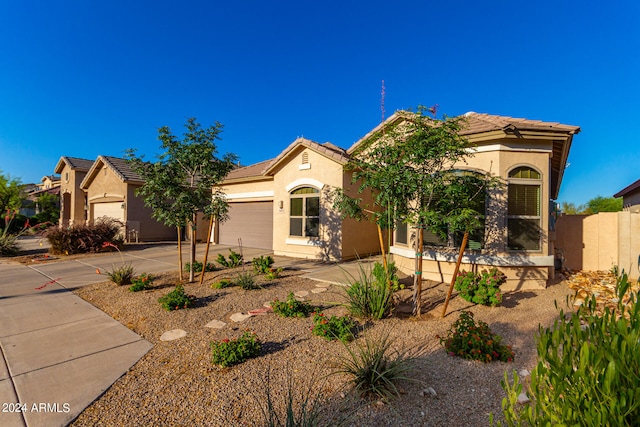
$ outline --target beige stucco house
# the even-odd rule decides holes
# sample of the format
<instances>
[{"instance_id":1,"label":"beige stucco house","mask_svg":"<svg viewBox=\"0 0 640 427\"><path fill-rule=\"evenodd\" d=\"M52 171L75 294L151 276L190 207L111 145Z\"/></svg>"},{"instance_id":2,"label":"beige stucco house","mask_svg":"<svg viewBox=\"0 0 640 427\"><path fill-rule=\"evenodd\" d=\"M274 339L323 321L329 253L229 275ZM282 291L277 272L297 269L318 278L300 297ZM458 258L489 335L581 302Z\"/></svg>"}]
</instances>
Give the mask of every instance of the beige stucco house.
<instances>
[{"instance_id":1,"label":"beige stucco house","mask_svg":"<svg viewBox=\"0 0 640 427\"><path fill-rule=\"evenodd\" d=\"M143 185L141 177L131 169L125 159L107 156L99 156L93 163L78 187L85 193L87 212L87 222L92 223L97 219L105 216L120 220L126 227L125 234L127 239L131 241L137 240L143 241L176 240L176 230L168 227L152 218L152 210L144 206L143 199L135 195L135 191Z\"/></svg>"},{"instance_id":2,"label":"beige stucco house","mask_svg":"<svg viewBox=\"0 0 640 427\"><path fill-rule=\"evenodd\" d=\"M335 261L365 256L379 251L376 229L372 223L358 222L351 219L341 219L329 200L328 193L332 188L343 188L346 192L355 196L356 188L351 185L349 176L342 171L348 159L346 151L330 143L321 144L304 138L298 138L279 154L276 158L234 170L229 174L222 187L230 206L228 221L217 225L214 234L214 241L223 244L237 245L240 238L243 245L271 250L277 255Z\"/></svg>"},{"instance_id":3,"label":"beige stucco house","mask_svg":"<svg viewBox=\"0 0 640 427\"><path fill-rule=\"evenodd\" d=\"M503 188L488 196L485 206L485 228L470 246L463 258L462 269L497 267L507 275L508 281L506 287L514 289L529 287L544 287L554 274L555 240L553 213L569 151L574 135L580 131L579 127L554 123L469 112L465 116L465 124L460 133L476 146L466 162L452 165L454 169L497 176L504 183ZM431 246L424 251L423 278L439 281L450 281L454 270L457 251L453 250L433 234L425 233L425 244ZM399 225L394 232L393 244L390 250L399 268L409 274L413 273L415 254L413 243L417 233L409 226ZM403 114L396 113L352 146L346 153L351 154L385 126L393 126L404 120Z\"/></svg>"},{"instance_id":4,"label":"beige stucco house","mask_svg":"<svg viewBox=\"0 0 640 427\"><path fill-rule=\"evenodd\" d=\"M60 225L65 226L84 224L87 220L86 209L87 205L85 192L80 188L80 184L93 164L93 160L64 156L62 156L55 167L55 173L60 175Z\"/></svg>"},{"instance_id":5,"label":"beige stucco house","mask_svg":"<svg viewBox=\"0 0 640 427\"><path fill-rule=\"evenodd\" d=\"M489 197L485 206L485 229L482 237L465 253L463 269L497 266L507 274L509 288L544 287L554 273L554 247L553 200L557 198L573 136L581 130L576 126L476 113L466 113L466 125L461 133L477 146L465 164L452 164L452 168L497 176L505 183L503 189ZM218 225L213 237L215 242L235 245L241 238L244 245L270 249L281 255L328 260L343 260L379 251L375 226L371 223L339 218L327 196L332 188L342 188L349 194L359 197L344 166L355 151L385 126L396 125L403 120L403 115L397 112L346 151L329 143L321 144L300 137L274 159L234 170L225 181L222 189L227 195L231 207L229 221ZM430 246L424 253L424 278L441 281L451 280L456 253L428 233L424 241ZM390 250L398 267L407 274L413 274L415 253L411 246L416 234L410 226L400 224L394 232Z\"/></svg>"}]
</instances>

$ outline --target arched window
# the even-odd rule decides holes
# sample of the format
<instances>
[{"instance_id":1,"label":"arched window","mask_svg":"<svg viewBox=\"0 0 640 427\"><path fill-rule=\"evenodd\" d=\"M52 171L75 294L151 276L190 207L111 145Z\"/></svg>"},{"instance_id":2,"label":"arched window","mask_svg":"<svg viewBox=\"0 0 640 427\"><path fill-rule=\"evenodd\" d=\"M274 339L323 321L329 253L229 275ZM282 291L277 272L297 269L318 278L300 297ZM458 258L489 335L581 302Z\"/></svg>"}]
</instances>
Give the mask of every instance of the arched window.
<instances>
[{"instance_id":1,"label":"arched window","mask_svg":"<svg viewBox=\"0 0 640 427\"><path fill-rule=\"evenodd\" d=\"M507 246L509 250L538 251L541 247L541 195L542 181L540 172L528 166L520 166L511 170L508 175L508 212L507 219L508 237Z\"/></svg>"},{"instance_id":2,"label":"arched window","mask_svg":"<svg viewBox=\"0 0 640 427\"><path fill-rule=\"evenodd\" d=\"M319 190L312 187L302 187L292 191L290 194L290 236L313 237L319 237L319 219L320 203Z\"/></svg>"}]
</instances>

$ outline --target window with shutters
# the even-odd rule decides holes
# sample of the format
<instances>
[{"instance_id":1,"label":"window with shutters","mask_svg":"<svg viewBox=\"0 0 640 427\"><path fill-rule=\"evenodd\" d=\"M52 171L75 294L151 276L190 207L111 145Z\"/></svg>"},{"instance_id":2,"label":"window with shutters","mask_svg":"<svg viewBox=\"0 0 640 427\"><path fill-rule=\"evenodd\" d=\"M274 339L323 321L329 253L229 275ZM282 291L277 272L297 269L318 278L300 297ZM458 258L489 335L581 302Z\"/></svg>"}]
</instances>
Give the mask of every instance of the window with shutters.
<instances>
[{"instance_id":1,"label":"window with shutters","mask_svg":"<svg viewBox=\"0 0 640 427\"><path fill-rule=\"evenodd\" d=\"M319 237L319 219L320 203L319 190L311 187L303 187L292 191L290 194L290 236L315 237Z\"/></svg>"},{"instance_id":2,"label":"window with shutters","mask_svg":"<svg viewBox=\"0 0 640 427\"><path fill-rule=\"evenodd\" d=\"M530 167L522 166L511 170L508 175L508 212L507 219L508 237L507 246L509 250L524 251L537 251L541 249L541 196L542 182L540 172Z\"/></svg>"}]
</instances>

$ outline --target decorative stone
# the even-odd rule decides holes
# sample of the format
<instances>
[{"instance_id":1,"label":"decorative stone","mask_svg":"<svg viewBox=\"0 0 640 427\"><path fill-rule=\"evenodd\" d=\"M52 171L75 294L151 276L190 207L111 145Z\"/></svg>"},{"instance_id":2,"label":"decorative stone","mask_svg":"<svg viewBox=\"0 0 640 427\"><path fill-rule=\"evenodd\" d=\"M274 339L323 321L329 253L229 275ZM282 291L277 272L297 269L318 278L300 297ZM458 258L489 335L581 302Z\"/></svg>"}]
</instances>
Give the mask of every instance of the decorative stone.
<instances>
[{"instance_id":1,"label":"decorative stone","mask_svg":"<svg viewBox=\"0 0 640 427\"><path fill-rule=\"evenodd\" d=\"M216 329L220 329L226 325L226 322L225 322L218 320L214 320L205 325L205 327Z\"/></svg>"},{"instance_id":2,"label":"decorative stone","mask_svg":"<svg viewBox=\"0 0 640 427\"><path fill-rule=\"evenodd\" d=\"M233 322L238 322L236 323L242 322L251 317L253 317L249 314L237 313L235 313L231 315L230 318Z\"/></svg>"},{"instance_id":3,"label":"decorative stone","mask_svg":"<svg viewBox=\"0 0 640 427\"><path fill-rule=\"evenodd\" d=\"M183 330L179 329L173 329L175 330L170 330L163 333L160 338L161 341L170 341L182 338L186 336L187 332Z\"/></svg>"},{"instance_id":4,"label":"decorative stone","mask_svg":"<svg viewBox=\"0 0 640 427\"><path fill-rule=\"evenodd\" d=\"M264 307L271 307L271 303L272 302L268 301L264 303L263 306Z\"/></svg>"},{"instance_id":5,"label":"decorative stone","mask_svg":"<svg viewBox=\"0 0 640 427\"><path fill-rule=\"evenodd\" d=\"M425 397L436 397L437 395L436 391L431 387L429 387L420 391L420 396Z\"/></svg>"},{"instance_id":6,"label":"decorative stone","mask_svg":"<svg viewBox=\"0 0 640 427\"><path fill-rule=\"evenodd\" d=\"M523 369L518 372L518 373L520 377L526 377L530 375L530 373L527 369Z\"/></svg>"},{"instance_id":7,"label":"decorative stone","mask_svg":"<svg viewBox=\"0 0 640 427\"><path fill-rule=\"evenodd\" d=\"M518 403L523 404L529 402L530 400L525 392L523 392L519 394L518 399Z\"/></svg>"},{"instance_id":8,"label":"decorative stone","mask_svg":"<svg viewBox=\"0 0 640 427\"><path fill-rule=\"evenodd\" d=\"M297 297L303 298L309 295L309 293L308 291L300 290L302 291L297 291L293 294Z\"/></svg>"},{"instance_id":9,"label":"decorative stone","mask_svg":"<svg viewBox=\"0 0 640 427\"><path fill-rule=\"evenodd\" d=\"M264 315L268 312L273 311L273 309L272 308L262 307L264 308L253 309L255 310L251 310L247 313L253 316L260 315Z\"/></svg>"},{"instance_id":10,"label":"decorative stone","mask_svg":"<svg viewBox=\"0 0 640 427\"><path fill-rule=\"evenodd\" d=\"M317 282L315 286L319 288L327 288L331 286L331 283L327 282Z\"/></svg>"},{"instance_id":11,"label":"decorative stone","mask_svg":"<svg viewBox=\"0 0 640 427\"><path fill-rule=\"evenodd\" d=\"M315 288L317 289L313 289L311 292L315 294L326 292L329 289L325 288Z\"/></svg>"}]
</instances>

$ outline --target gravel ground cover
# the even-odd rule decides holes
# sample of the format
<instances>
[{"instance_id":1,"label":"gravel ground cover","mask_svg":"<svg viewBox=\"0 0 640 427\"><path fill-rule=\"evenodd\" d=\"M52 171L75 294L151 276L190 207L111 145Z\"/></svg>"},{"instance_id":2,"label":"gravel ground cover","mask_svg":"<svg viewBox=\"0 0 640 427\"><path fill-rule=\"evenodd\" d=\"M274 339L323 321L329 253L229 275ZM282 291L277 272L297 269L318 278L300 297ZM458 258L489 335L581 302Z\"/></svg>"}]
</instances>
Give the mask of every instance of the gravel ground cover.
<instances>
[{"instance_id":1,"label":"gravel ground cover","mask_svg":"<svg viewBox=\"0 0 640 427\"><path fill-rule=\"evenodd\" d=\"M264 425L263 411L269 394L275 402L276 409L283 407L288 390L292 390L298 405L308 393L330 419L325 425L333 425L344 416L350 418L344 425L357 426L487 426L490 412L501 420L501 401L505 394L500 385L505 372L531 370L535 364L535 335L539 325L551 325L558 316L554 301L566 310L566 297L574 293L563 281L544 289L506 293L502 305L493 308L471 305L457 296L449 303L449 313L443 320L440 316L448 285L433 283L425 286L423 302L427 312L419 319L401 315L403 303L395 316L380 321L361 323L366 334L390 333L397 348L410 349L416 357L411 376L415 381L400 383L400 398L386 402L356 399L348 391L346 376L333 375L337 358L348 354L341 342L329 342L311 334L312 318L283 318L271 313L251 317L240 323L230 321L231 314L261 308L265 302L286 299L289 292L310 291L307 301L329 314L346 315L344 288L332 284L325 293L312 293L319 283L303 278L301 271L285 270L280 278L269 282L262 280L259 290L243 290L239 288L211 289L210 284L224 277L233 277L238 269L207 273L204 285L185 284L185 291L197 298L193 308L168 312L161 308L158 298L172 290L177 281L176 272L156 277L151 289L136 293L128 291L128 287L106 282L77 289L75 293L155 345L148 353L73 422L72 426L245 426ZM515 361L510 363L495 362L488 364L448 356L436 337L445 335L462 310L473 311L476 320L485 321L515 351ZM261 355L242 364L224 369L211 365L210 341L238 338L246 330L254 331L262 342ZM174 341L160 341L160 335L171 329L184 329L188 336ZM206 328L213 319L228 323L220 329ZM411 291L398 292L399 300L409 301ZM430 387L436 394L425 392Z\"/></svg>"}]
</instances>

